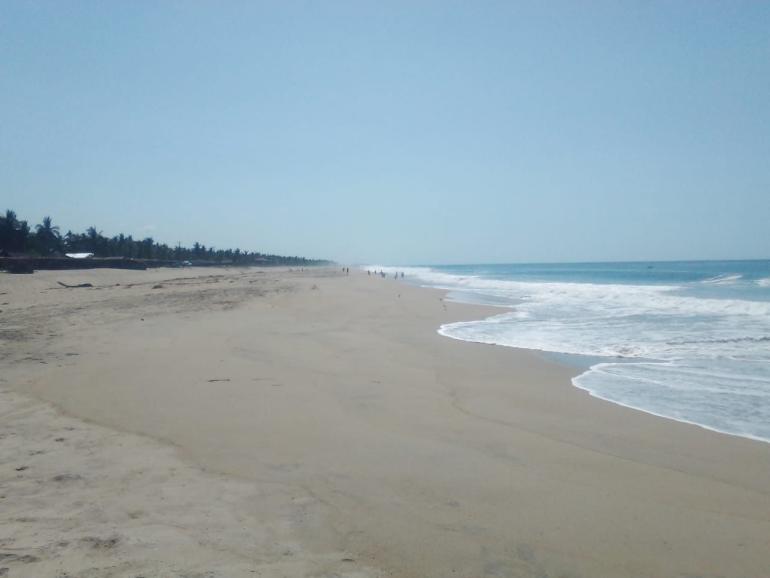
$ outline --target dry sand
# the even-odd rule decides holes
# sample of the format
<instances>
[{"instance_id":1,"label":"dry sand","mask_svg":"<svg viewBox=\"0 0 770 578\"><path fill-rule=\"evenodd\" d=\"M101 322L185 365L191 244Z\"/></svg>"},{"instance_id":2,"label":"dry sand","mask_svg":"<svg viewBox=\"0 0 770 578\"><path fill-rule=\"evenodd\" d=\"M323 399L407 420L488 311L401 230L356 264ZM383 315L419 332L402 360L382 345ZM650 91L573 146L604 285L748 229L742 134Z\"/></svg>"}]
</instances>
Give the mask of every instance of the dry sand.
<instances>
[{"instance_id":1,"label":"dry sand","mask_svg":"<svg viewBox=\"0 0 770 578\"><path fill-rule=\"evenodd\" d=\"M88 577L387 576L420 578L533 576L538 578L707 577L770 577L770 445L724 435L622 408L593 398L568 384L572 371L530 352L454 341L435 334L443 321L481 318L493 310L444 302L440 293L358 273L344 276L330 270L191 270L39 272L31 276L0 276L0 577ZM64 289L56 283L92 283L92 288Z\"/></svg>"}]
</instances>

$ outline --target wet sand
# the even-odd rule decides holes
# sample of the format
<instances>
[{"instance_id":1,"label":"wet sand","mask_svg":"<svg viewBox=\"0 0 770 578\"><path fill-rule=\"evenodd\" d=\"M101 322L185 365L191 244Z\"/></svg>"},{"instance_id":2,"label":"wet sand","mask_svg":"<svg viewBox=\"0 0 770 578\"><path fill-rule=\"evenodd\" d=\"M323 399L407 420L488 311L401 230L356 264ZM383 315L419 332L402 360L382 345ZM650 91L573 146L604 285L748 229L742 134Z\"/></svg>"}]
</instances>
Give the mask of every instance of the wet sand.
<instances>
[{"instance_id":1,"label":"wet sand","mask_svg":"<svg viewBox=\"0 0 770 578\"><path fill-rule=\"evenodd\" d=\"M572 370L531 352L455 341L436 335L441 322L485 317L497 310L446 302L441 293L355 272L348 277L331 270L50 271L27 276L0 275L0 496L0 567L10 576L388 576L426 578L493 576L582 577L765 577L770 566L770 444L728 436L612 405L569 385ZM92 283L92 288L65 289L56 283Z\"/></svg>"}]
</instances>

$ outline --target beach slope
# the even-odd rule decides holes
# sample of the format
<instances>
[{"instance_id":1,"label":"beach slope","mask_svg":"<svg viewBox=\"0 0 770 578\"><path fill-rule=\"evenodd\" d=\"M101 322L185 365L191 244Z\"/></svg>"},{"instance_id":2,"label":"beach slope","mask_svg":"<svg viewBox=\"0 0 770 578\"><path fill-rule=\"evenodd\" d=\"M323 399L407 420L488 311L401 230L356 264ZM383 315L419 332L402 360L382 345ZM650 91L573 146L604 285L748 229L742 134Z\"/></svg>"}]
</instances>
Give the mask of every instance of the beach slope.
<instances>
[{"instance_id":1,"label":"beach slope","mask_svg":"<svg viewBox=\"0 0 770 578\"><path fill-rule=\"evenodd\" d=\"M583 577L765 577L770 566L770 444L728 436L612 405L570 385L573 369L551 363L533 352L454 341L436 334L441 323L490 316L494 309L447 302L441 293L353 271L349 277L331 269L143 270L44 271L31 276L0 275L0 344L2 429L0 433L0 566L15 576L389 576L423 578L494 576Z\"/></svg>"}]
</instances>

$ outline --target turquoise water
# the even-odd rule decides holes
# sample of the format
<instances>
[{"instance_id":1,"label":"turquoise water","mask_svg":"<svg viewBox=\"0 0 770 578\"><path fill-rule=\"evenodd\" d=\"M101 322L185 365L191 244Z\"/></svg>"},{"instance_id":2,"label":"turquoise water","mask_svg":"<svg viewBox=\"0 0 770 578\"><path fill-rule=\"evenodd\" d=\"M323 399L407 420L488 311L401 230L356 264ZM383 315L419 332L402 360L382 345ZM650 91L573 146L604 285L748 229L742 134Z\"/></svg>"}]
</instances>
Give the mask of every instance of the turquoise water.
<instances>
[{"instance_id":1,"label":"turquoise water","mask_svg":"<svg viewBox=\"0 0 770 578\"><path fill-rule=\"evenodd\" d=\"M487 319L443 325L438 332L455 339L584 356L591 361L587 370L572 381L595 396L626 406L727 433L770 442L770 260L747 261L474 265L383 268L387 271L404 271L409 282L448 290L450 299L500 306L500 314Z\"/></svg>"}]
</instances>

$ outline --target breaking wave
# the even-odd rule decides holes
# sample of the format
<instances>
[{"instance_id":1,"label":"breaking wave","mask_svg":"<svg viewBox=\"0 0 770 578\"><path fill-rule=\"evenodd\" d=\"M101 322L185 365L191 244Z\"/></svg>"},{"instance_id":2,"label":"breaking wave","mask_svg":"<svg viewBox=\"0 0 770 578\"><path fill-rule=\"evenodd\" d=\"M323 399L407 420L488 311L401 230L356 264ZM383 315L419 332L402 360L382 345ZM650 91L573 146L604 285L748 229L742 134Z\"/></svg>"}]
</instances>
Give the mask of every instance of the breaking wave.
<instances>
[{"instance_id":1,"label":"breaking wave","mask_svg":"<svg viewBox=\"0 0 770 578\"><path fill-rule=\"evenodd\" d=\"M505 306L502 313L483 320L442 325L438 333L459 340L604 358L572 381L575 385L598 397L633 408L731 434L770 442L770 290L757 295L757 286L770 289L769 276L750 282L754 292L741 297L732 286L745 276L734 273L706 276L681 284L662 283L662 272L648 284L627 283L627 276L606 282L613 275L604 275L601 283L574 280L578 274L565 273L545 281L525 277L514 266L438 268L434 267L400 268L412 282L449 291L450 299ZM705 284L711 287L706 297L700 288ZM396 268L382 268L391 273Z\"/></svg>"}]
</instances>

